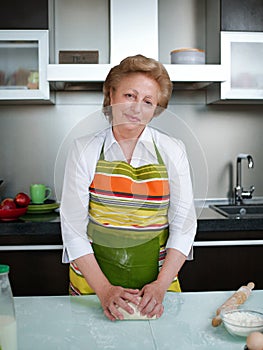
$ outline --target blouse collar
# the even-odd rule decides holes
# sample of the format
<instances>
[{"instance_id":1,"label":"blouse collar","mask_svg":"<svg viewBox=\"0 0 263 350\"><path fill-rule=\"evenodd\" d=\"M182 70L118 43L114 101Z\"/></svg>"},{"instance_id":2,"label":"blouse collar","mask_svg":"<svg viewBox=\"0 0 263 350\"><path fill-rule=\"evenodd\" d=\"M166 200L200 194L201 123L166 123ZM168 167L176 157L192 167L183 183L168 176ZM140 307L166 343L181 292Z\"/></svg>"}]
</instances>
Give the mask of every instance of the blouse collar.
<instances>
[{"instance_id":1,"label":"blouse collar","mask_svg":"<svg viewBox=\"0 0 263 350\"><path fill-rule=\"evenodd\" d=\"M138 144L139 148L140 146L145 147L157 160L157 157L153 141L153 136L151 130L151 126L150 128L147 124L143 131L138 140L137 143L136 148ZM110 125L107 131L106 131L104 147L105 152L110 149L113 145L117 143L113 133L112 128Z\"/></svg>"}]
</instances>

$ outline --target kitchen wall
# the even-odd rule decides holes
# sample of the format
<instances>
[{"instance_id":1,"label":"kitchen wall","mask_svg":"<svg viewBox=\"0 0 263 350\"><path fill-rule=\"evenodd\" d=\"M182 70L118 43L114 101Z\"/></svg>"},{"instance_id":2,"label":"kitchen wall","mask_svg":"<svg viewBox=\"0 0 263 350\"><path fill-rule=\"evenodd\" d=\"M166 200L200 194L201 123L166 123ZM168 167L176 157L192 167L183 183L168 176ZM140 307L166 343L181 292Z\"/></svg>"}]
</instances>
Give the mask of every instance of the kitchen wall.
<instances>
[{"instance_id":1,"label":"kitchen wall","mask_svg":"<svg viewBox=\"0 0 263 350\"><path fill-rule=\"evenodd\" d=\"M176 137L180 138L185 142L189 155L192 172L195 198L227 198L235 184L235 162L237 154L241 152L252 154L255 161L255 169L248 169L244 163L243 174L243 182L245 187L255 184L254 196L259 197L263 196L263 185L262 181L263 165L262 151L263 147L263 105L206 105L206 90L175 90L166 114L155 119L152 124L156 127ZM60 197L64 163L67 151L71 140L77 136L107 127L107 122L101 114L100 109L103 97L101 92L83 91L85 92L56 92L56 105L0 105L0 178L5 179L5 184L0 191L0 197L13 196L19 191L28 192L30 183L37 182L45 183L53 188L53 197ZM160 55L162 62L169 63L169 51L177 47L190 46L206 49L205 1L198 0L198 6L196 0L180 1L165 0L161 2L162 8L159 25L161 26L159 39ZM76 49L76 47L66 47L64 42L65 36L57 33L55 37L56 43L54 49ZM181 38L168 45L163 34L172 28L171 37ZM61 11L56 11L61 16L55 15L55 28L63 29ZM171 6L181 21L171 21ZM107 53L103 53L103 60L107 61ZM170 21L165 21L170 12ZM84 2L79 0L79 5Z\"/></svg>"},{"instance_id":2,"label":"kitchen wall","mask_svg":"<svg viewBox=\"0 0 263 350\"><path fill-rule=\"evenodd\" d=\"M262 132L263 128L262 105L205 105L205 91L190 91L186 92L174 91L173 97L169 106L169 112L153 120L153 125L166 132L182 139L185 143L190 156L190 161L194 168L193 173L195 198L204 198L207 186L207 198L226 198L234 184L236 154L243 152L251 153L255 161L255 169L247 169L245 162L243 170L243 181L245 186L256 185L255 196L263 196L263 186L262 182L263 164L262 154L263 144ZM6 181L1 192L1 196L12 196L19 191L28 191L30 183L37 182L44 183L54 188L56 182L56 190L60 193L64 161L69 142L75 137L107 127L107 122L99 112L102 100L102 94L93 92L73 93L58 93L56 105L21 106L0 106L0 177ZM66 147L61 150L60 145Z\"/></svg>"}]
</instances>

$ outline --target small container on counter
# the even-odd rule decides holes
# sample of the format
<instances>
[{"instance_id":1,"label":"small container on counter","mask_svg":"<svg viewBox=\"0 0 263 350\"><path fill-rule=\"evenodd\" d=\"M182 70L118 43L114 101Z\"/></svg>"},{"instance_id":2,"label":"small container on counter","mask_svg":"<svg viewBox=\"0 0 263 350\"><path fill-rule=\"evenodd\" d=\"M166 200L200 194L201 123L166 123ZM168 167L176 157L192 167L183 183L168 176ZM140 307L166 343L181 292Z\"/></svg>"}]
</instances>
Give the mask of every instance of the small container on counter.
<instances>
[{"instance_id":1,"label":"small container on counter","mask_svg":"<svg viewBox=\"0 0 263 350\"><path fill-rule=\"evenodd\" d=\"M9 280L9 265L0 265L0 350L17 350L17 333L15 312L13 296Z\"/></svg>"}]
</instances>

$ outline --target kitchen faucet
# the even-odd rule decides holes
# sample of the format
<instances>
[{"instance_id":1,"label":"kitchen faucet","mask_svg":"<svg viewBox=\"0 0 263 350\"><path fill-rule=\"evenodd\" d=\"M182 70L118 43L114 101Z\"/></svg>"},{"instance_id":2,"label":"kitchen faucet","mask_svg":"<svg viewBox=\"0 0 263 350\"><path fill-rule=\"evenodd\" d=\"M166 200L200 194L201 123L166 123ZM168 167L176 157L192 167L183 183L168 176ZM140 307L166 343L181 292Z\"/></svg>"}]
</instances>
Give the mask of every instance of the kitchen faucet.
<instances>
[{"instance_id":1,"label":"kitchen faucet","mask_svg":"<svg viewBox=\"0 0 263 350\"><path fill-rule=\"evenodd\" d=\"M234 189L234 197L235 205L240 205L243 203L243 199L248 199L252 198L252 194L254 191L255 187L253 186L250 187L250 190L247 191L243 189L242 185L242 181L241 170L242 159L247 159L248 163L248 168L253 168L254 166L254 162L252 156L248 154L244 154L242 153L237 156L236 181L236 186Z\"/></svg>"}]
</instances>

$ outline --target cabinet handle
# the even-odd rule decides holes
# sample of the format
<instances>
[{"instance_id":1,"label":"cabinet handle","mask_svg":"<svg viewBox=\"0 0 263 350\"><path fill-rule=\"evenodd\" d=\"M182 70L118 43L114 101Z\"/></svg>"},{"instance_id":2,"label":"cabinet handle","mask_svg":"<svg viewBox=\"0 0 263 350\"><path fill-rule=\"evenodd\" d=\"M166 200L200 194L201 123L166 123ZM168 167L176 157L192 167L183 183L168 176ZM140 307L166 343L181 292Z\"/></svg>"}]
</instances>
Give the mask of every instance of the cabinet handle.
<instances>
[{"instance_id":1,"label":"cabinet handle","mask_svg":"<svg viewBox=\"0 0 263 350\"><path fill-rule=\"evenodd\" d=\"M263 240L234 240L232 241L202 241L194 242L194 247L198 247L219 246L236 246L263 245Z\"/></svg>"},{"instance_id":2,"label":"cabinet handle","mask_svg":"<svg viewBox=\"0 0 263 350\"><path fill-rule=\"evenodd\" d=\"M5 246L0 246L0 251L22 251L39 250L62 250L64 246L60 245L7 245Z\"/></svg>"}]
</instances>

